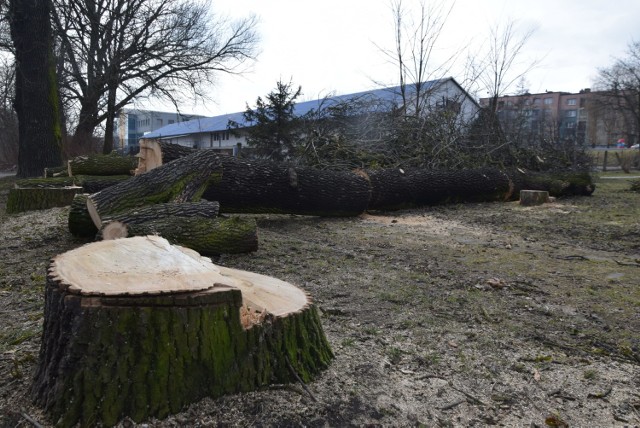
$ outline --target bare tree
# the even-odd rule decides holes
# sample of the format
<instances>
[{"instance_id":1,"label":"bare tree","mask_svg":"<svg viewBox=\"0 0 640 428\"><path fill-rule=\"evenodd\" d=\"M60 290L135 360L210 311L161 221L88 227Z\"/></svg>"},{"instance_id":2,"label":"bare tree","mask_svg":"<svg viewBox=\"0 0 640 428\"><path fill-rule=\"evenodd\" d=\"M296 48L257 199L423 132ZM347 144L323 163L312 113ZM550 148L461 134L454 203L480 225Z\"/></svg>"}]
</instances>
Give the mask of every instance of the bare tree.
<instances>
[{"instance_id":1,"label":"bare tree","mask_svg":"<svg viewBox=\"0 0 640 428\"><path fill-rule=\"evenodd\" d=\"M58 166L62 163L61 154L61 136L58 111L59 103L50 25L50 11L51 5L49 1L9 0L9 21L15 56L15 98L14 105L18 118L19 132L18 177L29 177L41 175L45 167Z\"/></svg>"},{"instance_id":2,"label":"bare tree","mask_svg":"<svg viewBox=\"0 0 640 428\"><path fill-rule=\"evenodd\" d=\"M640 132L640 40L629 43L626 57L616 59L613 65L608 68L603 68L599 70L595 85L600 92L596 93L593 97L594 102L602 109L611 109L624 123L624 131L626 135L628 144L637 143Z\"/></svg>"},{"instance_id":3,"label":"bare tree","mask_svg":"<svg viewBox=\"0 0 640 428\"><path fill-rule=\"evenodd\" d=\"M401 98L407 114L419 117L425 107L425 103L429 95L429 89L426 82L444 77L447 73L454 59L458 56L459 52L455 52L436 65L435 61L434 52L449 16L456 2L420 0L417 13L407 10L402 0L393 0L390 6L393 18L394 40L394 49L380 49L386 57L397 69L398 78Z\"/></svg>"},{"instance_id":4,"label":"bare tree","mask_svg":"<svg viewBox=\"0 0 640 428\"><path fill-rule=\"evenodd\" d=\"M488 50L485 58L475 64L475 68L479 70L477 74L480 82L486 89L491 99L490 108L492 112L496 113L498 98L503 95L519 81L532 69L537 65L537 60L522 64L519 61L523 53L524 47L536 30L530 29L523 32L519 32L514 21L507 21L504 25L494 24L490 29L488 44Z\"/></svg>"},{"instance_id":5,"label":"bare tree","mask_svg":"<svg viewBox=\"0 0 640 428\"><path fill-rule=\"evenodd\" d=\"M104 152L112 151L113 123L117 111L135 99L143 97L154 97L166 99L177 105L187 94L197 98L206 97L207 85L213 81L217 73L232 73L242 71L240 67L254 56L257 40L254 28L257 21L255 17L234 21L212 15L209 1L171 0L53 0L56 6L53 20L64 57L65 71L63 86L65 96L76 103L79 113L74 139L80 142L89 139L98 125L106 120Z\"/></svg>"},{"instance_id":6,"label":"bare tree","mask_svg":"<svg viewBox=\"0 0 640 428\"><path fill-rule=\"evenodd\" d=\"M0 60L0 164L11 165L17 165L18 155L18 124L16 115L13 107L15 80L15 65L12 59L3 56Z\"/></svg>"}]
</instances>

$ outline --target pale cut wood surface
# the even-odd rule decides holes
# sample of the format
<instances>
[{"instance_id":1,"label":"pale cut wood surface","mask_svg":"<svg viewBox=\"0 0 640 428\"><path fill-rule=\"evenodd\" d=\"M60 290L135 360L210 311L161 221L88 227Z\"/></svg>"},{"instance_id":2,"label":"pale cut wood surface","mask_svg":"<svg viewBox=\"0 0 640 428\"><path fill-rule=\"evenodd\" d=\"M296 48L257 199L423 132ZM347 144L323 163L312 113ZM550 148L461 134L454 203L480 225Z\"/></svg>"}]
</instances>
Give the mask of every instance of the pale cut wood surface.
<instances>
[{"instance_id":1,"label":"pale cut wood surface","mask_svg":"<svg viewBox=\"0 0 640 428\"><path fill-rule=\"evenodd\" d=\"M159 294L205 290L211 288L217 283L224 284L229 281L219 273L218 269L208 258L202 257L196 252L182 247L172 245L163 238L155 236L147 236L96 242L88 244L55 257L52 268L55 279L72 293L86 295L126 295Z\"/></svg>"},{"instance_id":2,"label":"pale cut wood surface","mask_svg":"<svg viewBox=\"0 0 640 428\"><path fill-rule=\"evenodd\" d=\"M62 287L75 294L112 296L123 295L148 295L207 290L214 288L239 288L243 297L243 304L255 311L268 313L278 317L302 311L310 305L310 299L304 291L289 283L269 276L215 265L207 258L190 249L170 244L166 239L156 236L146 236L95 242L56 256L50 272Z\"/></svg>"}]
</instances>

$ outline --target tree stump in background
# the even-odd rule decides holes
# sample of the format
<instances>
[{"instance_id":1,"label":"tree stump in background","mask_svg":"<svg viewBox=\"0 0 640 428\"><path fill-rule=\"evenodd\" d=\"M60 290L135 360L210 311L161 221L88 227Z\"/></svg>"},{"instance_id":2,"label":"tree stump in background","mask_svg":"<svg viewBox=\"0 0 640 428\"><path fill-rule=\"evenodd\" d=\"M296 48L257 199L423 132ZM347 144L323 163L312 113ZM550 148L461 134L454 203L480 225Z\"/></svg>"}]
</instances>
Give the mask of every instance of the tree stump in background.
<instances>
[{"instance_id":1,"label":"tree stump in background","mask_svg":"<svg viewBox=\"0 0 640 428\"><path fill-rule=\"evenodd\" d=\"M300 379L307 381L327 366L333 356L321 327L317 310L303 291L288 283L266 276L216 266L192 250L172 245L162 238L150 236L92 243L55 257L49 268L45 297L45 318L39 365L32 391L35 401L45 409L55 423L61 426L105 424L111 426L127 415L137 422L152 417L162 418L206 396L216 397L223 394L254 390L272 383L283 383Z\"/></svg>"},{"instance_id":2,"label":"tree stump in background","mask_svg":"<svg viewBox=\"0 0 640 428\"><path fill-rule=\"evenodd\" d=\"M527 190L520 190L520 205L527 206L534 206L541 205L549 201L549 191Z\"/></svg>"}]
</instances>

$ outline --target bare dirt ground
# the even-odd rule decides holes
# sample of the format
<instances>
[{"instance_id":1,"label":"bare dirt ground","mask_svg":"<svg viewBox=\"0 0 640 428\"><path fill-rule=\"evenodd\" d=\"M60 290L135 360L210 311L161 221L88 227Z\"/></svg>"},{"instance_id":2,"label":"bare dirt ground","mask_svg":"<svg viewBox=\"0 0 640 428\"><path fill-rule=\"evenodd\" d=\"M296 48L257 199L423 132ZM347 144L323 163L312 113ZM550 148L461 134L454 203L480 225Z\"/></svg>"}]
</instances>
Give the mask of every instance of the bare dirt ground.
<instances>
[{"instance_id":1,"label":"bare dirt ground","mask_svg":"<svg viewBox=\"0 0 640 428\"><path fill-rule=\"evenodd\" d=\"M300 385L278 385L263 391L203 400L166 419L148 421L144 425L161 427L206 426L417 426L640 427L640 193L629 191L629 180L600 180L593 197L567 198L529 209L514 203L461 204L368 215L348 219L257 215L261 246L258 253L218 257L214 263L282 278L308 291L322 311L322 323L336 357L330 367L305 389ZM49 258L82 244L67 233L67 208L7 216L3 206L12 178L0 179L0 426L52 425L30 401L28 390L37 361L43 314L43 287ZM126 419L120 426L134 425Z\"/></svg>"}]
</instances>

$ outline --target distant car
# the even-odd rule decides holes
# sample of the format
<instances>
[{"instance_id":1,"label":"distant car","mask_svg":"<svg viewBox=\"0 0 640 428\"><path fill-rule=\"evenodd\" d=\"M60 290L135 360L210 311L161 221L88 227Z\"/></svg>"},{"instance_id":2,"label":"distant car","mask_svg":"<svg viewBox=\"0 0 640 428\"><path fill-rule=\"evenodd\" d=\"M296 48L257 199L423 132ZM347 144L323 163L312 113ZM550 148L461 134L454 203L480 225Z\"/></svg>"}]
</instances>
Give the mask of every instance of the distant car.
<instances>
[{"instance_id":1,"label":"distant car","mask_svg":"<svg viewBox=\"0 0 640 428\"><path fill-rule=\"evenodd\" d=\"M640 148L640 144L635 144L629 147L632 149L638 149Z\"/></svg>"}]
</instances>

